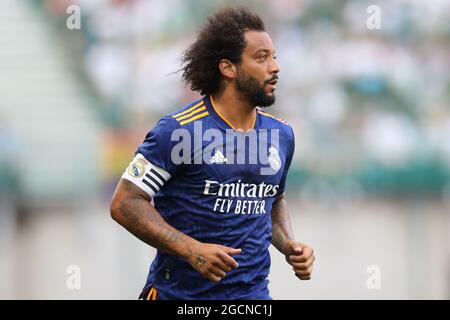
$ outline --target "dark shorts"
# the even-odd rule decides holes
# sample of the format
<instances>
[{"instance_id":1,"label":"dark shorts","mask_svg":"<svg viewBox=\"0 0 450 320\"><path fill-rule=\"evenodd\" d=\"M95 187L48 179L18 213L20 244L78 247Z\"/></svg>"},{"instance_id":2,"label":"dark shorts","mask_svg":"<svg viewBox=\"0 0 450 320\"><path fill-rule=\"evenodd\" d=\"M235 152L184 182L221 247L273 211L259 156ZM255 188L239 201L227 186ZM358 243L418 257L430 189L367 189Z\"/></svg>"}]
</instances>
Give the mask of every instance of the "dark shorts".
<instances>
[{"instance_id":1,"label":"dark shorts","mask_svg":"<svg viewBox=\"0 0 450 320\"><path fill-rule=\"evenodd\" d=\"M264 290L259 290L250 294L248 294L235 298L238 300L244 299L247 300L271 300L273 299L270 295L265 282L261 284L264 285ZM138 300L161 300L161 298L158 294L158 292L152 283L145 288L143 290L139 296Z\"/></svg>"}]
</instances>

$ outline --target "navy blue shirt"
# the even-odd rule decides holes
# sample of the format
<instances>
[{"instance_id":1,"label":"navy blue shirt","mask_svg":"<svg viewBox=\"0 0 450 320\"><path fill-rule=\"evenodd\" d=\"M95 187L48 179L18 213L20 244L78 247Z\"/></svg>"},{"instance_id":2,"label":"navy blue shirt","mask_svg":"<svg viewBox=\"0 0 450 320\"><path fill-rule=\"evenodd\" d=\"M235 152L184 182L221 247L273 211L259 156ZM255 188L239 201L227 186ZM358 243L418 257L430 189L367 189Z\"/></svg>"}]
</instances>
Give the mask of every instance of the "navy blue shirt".
<instances>
[{"instance_id":1,"label":"navy blue shirt","mask_svg":"<svg viewBox=\"0 0 450 320\"><path fill-rule=\"evenodd\" d=\"M231 271L218 284L206 279L184 259L158 250L150 269L144 290L150 286L157 289L159 299L271 299L268 288L268 277L270 266L270 257L268 248L271 243L271 210L274 200L284 192L286 177L294 152L294 137L292 129L289 125L258 108L253 129L246 132L236 131L216 110L211 96L206 97L162 118L147 135L144 141L137 149L135 158L122 177L133 182L149 194L155 207L168 224L201 242L219 244L230 247L243 249L241 253L233 256L240 266Z\"/></svg>"}]
</instances>

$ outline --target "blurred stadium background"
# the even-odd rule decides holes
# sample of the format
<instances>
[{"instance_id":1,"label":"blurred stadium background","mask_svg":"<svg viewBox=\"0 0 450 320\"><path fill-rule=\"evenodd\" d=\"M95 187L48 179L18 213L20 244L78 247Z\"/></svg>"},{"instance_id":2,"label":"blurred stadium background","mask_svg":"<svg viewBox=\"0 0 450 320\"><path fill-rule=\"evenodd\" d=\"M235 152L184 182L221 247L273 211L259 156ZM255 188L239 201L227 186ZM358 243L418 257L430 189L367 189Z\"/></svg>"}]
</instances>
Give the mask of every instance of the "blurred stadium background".
<instances>
[{"instance_id":1,"label":"blurred stadium background","mask_svg":"<svg viewBox=\"0 0 450 320\"><path fill-rule=\"evenodd\" d=\"M180 57L210 13L222 5L244 4L262 15L276 46L281 69L277 103L267 111L288 120L296 132L297 146L288 189L289 204L297 239L315 246L317 257L313 281L298 282L281 255L272 249L271 293L277 299L450 299L450 2L443 0L343 1L303 0L214 1L210 0L45 0L2 0L0 4L0 299L136 299L143 285L155 251L131 236L109 217L109 202L116 183L145 134L161 116L197 98L180 80ZM69 30L66 25L68 6L75 4L81 9L81 30ZM368 5L377 5L381 11L381 30L369 30L366 26ZM69 265L78 265L81 271L81 290L69 290L66 285ZM370 265L377 265L381 273L381 289L371 291L367 286Z\"/></svg>"}]
</instances>

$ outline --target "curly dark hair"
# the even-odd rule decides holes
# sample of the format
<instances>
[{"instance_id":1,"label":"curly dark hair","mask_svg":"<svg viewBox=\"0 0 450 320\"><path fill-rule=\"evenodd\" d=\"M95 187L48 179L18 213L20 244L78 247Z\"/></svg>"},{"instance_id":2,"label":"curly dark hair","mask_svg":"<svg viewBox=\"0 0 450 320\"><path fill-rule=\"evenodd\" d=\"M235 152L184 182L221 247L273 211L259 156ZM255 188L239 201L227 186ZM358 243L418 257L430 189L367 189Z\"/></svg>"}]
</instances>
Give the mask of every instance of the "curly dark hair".
<instances>
[{"instance_id":1,"label":"curly dark hair","mask_svg":"<svg viewBox=\"0 0 450 320\"><path fill-rule=\"evenodd\" d=\"M221 59L228 59L232 62L237 64L241 63L242 53L246 45L244 34L245 31L265 31L265 27L263 22L260 17L244 7L229 7L221 10L209 17L207 22L203 28L199 33L197 39L184 53L181 60L183 65L182 69L183 73L182 77L185 82L194 91L198 91L203 95L216 93L220 87L221 76L218 64Z\"/></svg>"}]
</instances>

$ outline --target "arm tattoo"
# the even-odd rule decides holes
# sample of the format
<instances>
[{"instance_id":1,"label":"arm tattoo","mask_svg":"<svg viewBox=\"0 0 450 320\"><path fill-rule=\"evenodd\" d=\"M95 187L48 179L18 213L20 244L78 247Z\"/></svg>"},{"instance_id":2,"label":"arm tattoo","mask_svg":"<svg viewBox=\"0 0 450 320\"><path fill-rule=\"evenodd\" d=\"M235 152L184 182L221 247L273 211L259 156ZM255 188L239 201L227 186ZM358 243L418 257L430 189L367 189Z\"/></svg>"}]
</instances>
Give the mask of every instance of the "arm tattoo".
<instances>
[{"instance_id":1,"label":"arm tattoo","mask_svg":"<svg viewBox=\"0 0 450 320\"><path fill-rule=\"evenodd\" d=\"M196 264L199 266L204 266L206 263L206 259L202 256L198 256L196 260Z\"/></svg>"},{"instance_id":2,"label":"arm tattoo","mask_svg":"<svg viewBox=\"0 0 450 320\"><path fill-rule=\"evenodd\" d=\"M190 249L187 241L189 237L171 226L166 222L148 200L138 195L142 192L131 181L123 180L127 194L121 201L118 209L124 220L121 224L129 231L141 240L154 247L163 251L180 256L180 248L190 256Z\"/></svg>"},{"instance_id":3,"label":"arm tattoo","mask_svg":"<svg viewBox=\"0 0 450 320\"><path fill-rule=\"evenodd\" d=\"M287 240L294 239L289 216L287 209L286 201L283 196L275 201L272 207L271 217L272 219L272 243L279 251L283 253L284 245Z\"/></svg>"}]
</instances>

